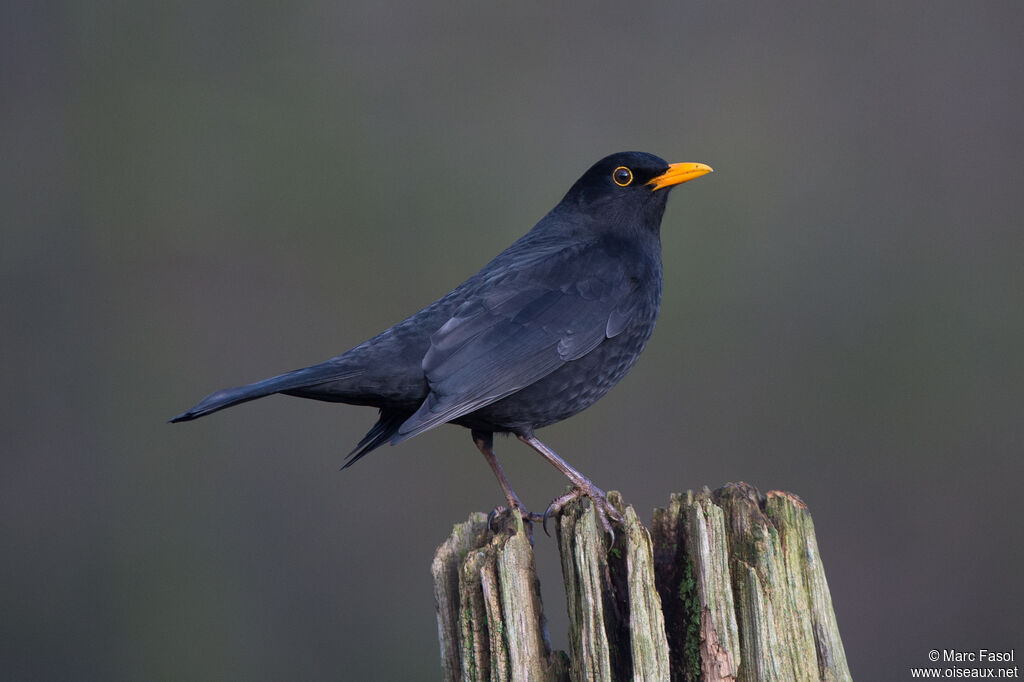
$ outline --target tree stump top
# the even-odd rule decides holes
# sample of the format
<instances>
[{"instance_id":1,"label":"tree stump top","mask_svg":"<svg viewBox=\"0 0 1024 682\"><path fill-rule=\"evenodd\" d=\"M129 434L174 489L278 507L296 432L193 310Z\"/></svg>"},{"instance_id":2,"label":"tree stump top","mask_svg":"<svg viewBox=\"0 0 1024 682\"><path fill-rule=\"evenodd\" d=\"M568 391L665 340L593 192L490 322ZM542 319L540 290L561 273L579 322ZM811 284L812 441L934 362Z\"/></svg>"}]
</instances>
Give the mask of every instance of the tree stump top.
<instances>
[{"instance_id":1,"label":"tree stump top","mask_svg":"<svg viewBox=\"0 0 1024 682\"><path fill-rule=\"evenodd\" d=\"M626 519L610 547L588 499L573 501L557 518L557 533L570 623L568 652L551 651L529 533L516 514L495 520L490 531L484 514L475 513L456 527L438 550L432 565L442 663L446 680L706 680L778 680L787 682L851 680L809 511L795 494L770 490L765 496L746 483L734 483L712 491L671 495L667 508L656 510L649 530L616 492L608 495Z\"/></svg>"}]
</instances>

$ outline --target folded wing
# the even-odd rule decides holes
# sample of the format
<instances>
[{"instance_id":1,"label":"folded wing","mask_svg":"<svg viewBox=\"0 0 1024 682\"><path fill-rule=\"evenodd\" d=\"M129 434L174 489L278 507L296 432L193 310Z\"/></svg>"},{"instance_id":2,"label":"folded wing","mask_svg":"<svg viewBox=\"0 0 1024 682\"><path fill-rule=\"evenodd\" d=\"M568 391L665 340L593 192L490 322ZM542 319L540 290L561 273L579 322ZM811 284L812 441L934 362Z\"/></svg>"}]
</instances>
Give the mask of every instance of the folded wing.
<instances>
[{"instance_id":1,"label":"folded wing","mask_svg":"<svg viewBox=\"0 0 1024 682\"><path fill-rule=\"evenodd\" d=\"M613 263L593 263L583 271L594 274L558 285L558 258L539 275L532 267L529 273L506 273L498 286L482 286L477 294L469 297L431 337L431 345L422 363L431 391L416 413L403 423L391 443L396 443L474 411L525 388L569 362L584 356L607 338L615 336L625 328L636 305L636 282Z\"/></svg>"}]
</instances>

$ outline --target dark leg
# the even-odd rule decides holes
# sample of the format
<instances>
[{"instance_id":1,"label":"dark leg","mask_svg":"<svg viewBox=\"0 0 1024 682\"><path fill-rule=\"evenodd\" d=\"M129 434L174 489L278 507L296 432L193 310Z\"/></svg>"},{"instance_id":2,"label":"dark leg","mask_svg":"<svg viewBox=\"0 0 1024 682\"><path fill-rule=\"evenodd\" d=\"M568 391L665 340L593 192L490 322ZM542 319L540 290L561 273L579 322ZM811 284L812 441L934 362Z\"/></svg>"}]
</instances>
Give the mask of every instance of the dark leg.
<instances>
[{"instance_id":1,"label":"dark leg","mask_svg":"<svg viewBox=\"0 0 1024 682\"><path fill-rule=\"evenodd\" d=\"M607 532L614 538L614 532L608 519L609 517L619 523L625 521L617 509L608 502L604 491L599 488L542 442L533 435L524 435L516 434L518 438L538 452L548 461L565 475L572 482L574 489L569 493L554 500L548 508L543 516L546 532L546 520L549 515L556 513L569 501L585 496L590 497L593 502L599 520Z\"/></svg>"},{"instance_id":2,"label":"dark leg","mask_svg":"<svg viewBox=\"0 0 1024 682\"><path fill-rule=\"evenodd\" d=\"M472 436L475 444L487 461L496 477L510 508L517 511L525 521L543 520L543 515L529 512L520 500L512 488L501 467L493 450L493 433L472 430Z\"/></svg>"}]
</instances>

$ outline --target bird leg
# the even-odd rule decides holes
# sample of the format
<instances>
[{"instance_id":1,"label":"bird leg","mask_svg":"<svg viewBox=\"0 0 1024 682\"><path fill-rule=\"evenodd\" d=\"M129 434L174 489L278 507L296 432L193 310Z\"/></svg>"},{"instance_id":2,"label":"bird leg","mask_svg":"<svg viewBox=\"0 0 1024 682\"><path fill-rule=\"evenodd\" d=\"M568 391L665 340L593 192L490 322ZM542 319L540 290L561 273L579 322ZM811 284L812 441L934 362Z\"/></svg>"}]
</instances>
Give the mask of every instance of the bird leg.
<instances>
[{"instance_id":1,"label":"bird leg","mask_svg":"<svg viewBox=\"0 0 1024 682\"><path fill-rule=\"evenodd\" d=\"M493 450L493 434L472 430L472 436L475 444L487 461L496 477L510 508L520 514L523 520L528 523L535 521L544 521L544 516L527 510L512 488L501 467ZM488 529L493 518L500 509L493 510L488 516Z\"/></svg>"},{"instance_id":2,"label":"bird leg","mask_svg":"<svg viewBox=\"0 0 1024 682\"><path fill-rule=\"evenodd\" d=\"M575 488L567 494L553 500L543 515L542 524L547 534L546 521L549 516L558 513L564 505L572 500L585 496L592 499L598 519L604 528L611 536L614 543L614 532L609 521L609 517L618 523L623 523L624 519L618 510L608 502L605 492L564 460L557 454L532 434L528 436L517 434L518 439L531 447L566 476Z\"/></svg>"}]
</instances>

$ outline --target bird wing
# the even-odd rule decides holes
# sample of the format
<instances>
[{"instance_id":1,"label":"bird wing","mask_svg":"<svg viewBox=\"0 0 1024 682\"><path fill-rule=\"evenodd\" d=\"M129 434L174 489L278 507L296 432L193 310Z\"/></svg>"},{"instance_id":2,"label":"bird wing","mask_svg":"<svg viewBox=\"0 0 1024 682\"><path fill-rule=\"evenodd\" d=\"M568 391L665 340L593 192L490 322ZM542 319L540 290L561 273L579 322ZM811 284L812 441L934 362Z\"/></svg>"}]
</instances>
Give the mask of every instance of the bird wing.
<instances>
[{"instance_id":1,"label":"bird wing","mask_svg":"<svg viewBox=\"0 0 1024 682\"><path fill-rule=\"evenodd\" d=\"M615 336L625 328L638 301L636 283L615 260L601 254L574 254L551 259L522 271L503 272L482 284L431 337L431 346L421 362L431 391L416 413L403 423L392 442L396 443L491 404L538 381L566 363L584 356L607 338ZM569 264L573 270L592 273L566 282L564 272Z\"/></svg>"}]
</instances>

